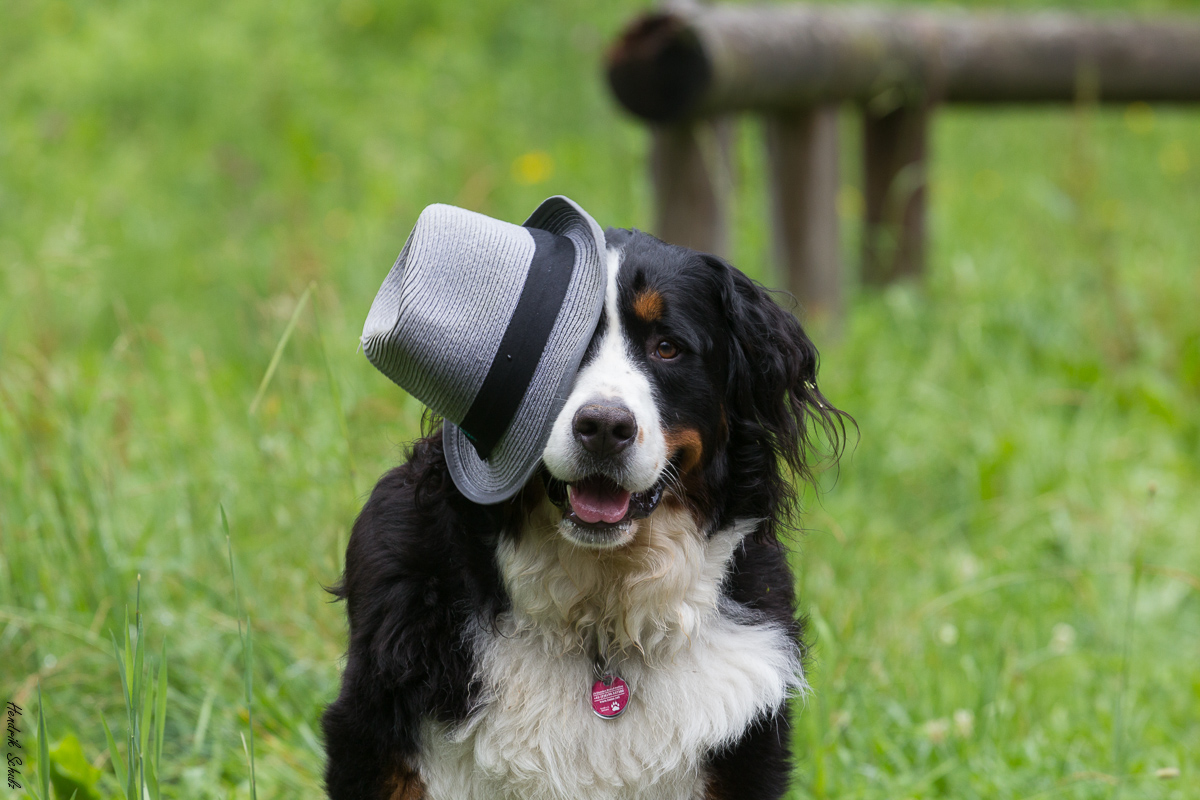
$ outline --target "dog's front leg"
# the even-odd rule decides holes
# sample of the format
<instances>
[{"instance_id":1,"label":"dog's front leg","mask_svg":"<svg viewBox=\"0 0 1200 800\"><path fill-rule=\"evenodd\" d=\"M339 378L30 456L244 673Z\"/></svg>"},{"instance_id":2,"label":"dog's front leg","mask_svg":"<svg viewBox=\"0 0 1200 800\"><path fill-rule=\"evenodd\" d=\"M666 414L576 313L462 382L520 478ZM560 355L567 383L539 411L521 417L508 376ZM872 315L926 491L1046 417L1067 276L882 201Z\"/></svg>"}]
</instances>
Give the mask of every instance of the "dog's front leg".
<instances>
[{"instance_id":1,"label":"dog's front leg","mask_svg":"<svg viewBox=\"0 0 1200 800\"><path fill-rule=\"evenodd\" d=\"M378 683L361 679L352 654L344 676L341 694L327 709L322 719L328 761L325 774L326 788L330 800L422 800L425 793L419 776L409 764L415 749L416 733L397 723L396 699L391 691L380 687Z\"/></svg>"}]
</instances>

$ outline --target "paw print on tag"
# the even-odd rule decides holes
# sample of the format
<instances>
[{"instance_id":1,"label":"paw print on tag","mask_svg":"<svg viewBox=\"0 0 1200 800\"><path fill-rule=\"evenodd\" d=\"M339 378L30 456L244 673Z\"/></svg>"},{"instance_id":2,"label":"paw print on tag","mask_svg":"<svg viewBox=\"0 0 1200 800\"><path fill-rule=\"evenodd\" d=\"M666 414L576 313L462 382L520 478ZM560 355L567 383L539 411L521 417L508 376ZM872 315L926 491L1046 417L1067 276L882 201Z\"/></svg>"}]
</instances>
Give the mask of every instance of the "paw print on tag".
<instances>
[{"instance_id":1,"label":"paw print on tag","mask_svg":"<svg viewBox=\"0 0 1200 800\"><path fill-rule=\"evenodd\" d=\"M630 689L624 680L617 676L607 676L595 681L592 687L591 698L592 710L600 717L606 719L612 719L620 715L627 708Z\"/></svg>"}]
</instances>

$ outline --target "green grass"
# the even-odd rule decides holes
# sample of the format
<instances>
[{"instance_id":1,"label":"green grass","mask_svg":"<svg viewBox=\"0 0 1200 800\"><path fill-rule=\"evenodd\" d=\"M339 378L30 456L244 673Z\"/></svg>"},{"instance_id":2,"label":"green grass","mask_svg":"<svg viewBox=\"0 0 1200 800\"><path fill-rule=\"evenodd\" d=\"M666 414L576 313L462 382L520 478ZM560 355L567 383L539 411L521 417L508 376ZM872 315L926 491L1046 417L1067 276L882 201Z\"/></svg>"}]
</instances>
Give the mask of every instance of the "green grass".
<instances>
[{"instance_id":1,"label":"green grass","mask_svg":"<svg viewBox=\"0 0 1200 800\"><path fill-rule=\"evenodd\" d=\"M649 225L644 132L613 109L597 73L603 46L638 4L475 2L40 2L9 0L0 29L0 697L23 705L26 751L44 710L52 761L107 798L122 794L116 779L103 724L129 717L112 640L126 642L125 609L135 608L140 574L144 650L169 664L159 781L164 797L251 797L249 688L252 692L255 788L263 799L317 795L323 760L316 722L337 688L345 622L320 586L337 580L350 522L376 477L397 460L422 411L354 351L364 313L421 207L441 200L517 221L549 193L573 195L605 225ZM943 111L933 141L931 266L925 284L854 293L848 325L838 340L819 330L825 392L858 419L862 438L810 505L796 557L802 602L816 637L812 696L797 713L795 797L1195 797L1200 790L1200 196L1200 111L1139 108ZM758 129L749 121L742 128L734 262L753 275L769 276ZM853 261L857 220L852 118L846 117L846 254ZM1104 7L1200 12L1200 1L1104 3ZM296 323L253 414L255 396L292 317ZM221 508L225 509L243 610L239 612ZM251 675L242 670L246 618L254 641Z\"/></svg>"}]
</instances>

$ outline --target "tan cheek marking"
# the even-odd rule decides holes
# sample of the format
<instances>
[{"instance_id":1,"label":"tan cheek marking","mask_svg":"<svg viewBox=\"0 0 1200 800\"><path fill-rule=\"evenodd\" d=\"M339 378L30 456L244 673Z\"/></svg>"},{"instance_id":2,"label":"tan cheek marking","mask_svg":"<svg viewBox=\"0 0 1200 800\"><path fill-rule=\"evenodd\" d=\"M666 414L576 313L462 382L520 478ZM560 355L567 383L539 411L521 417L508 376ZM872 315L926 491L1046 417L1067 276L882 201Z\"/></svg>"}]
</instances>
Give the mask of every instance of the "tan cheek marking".
<instances>
[{"instance_id":1,"label":"tan cheek marking","mask_svg":"<svg viewBox=\"0 0 1200 800\"><path fill-rule=\"evenodd\" d=\"M670 457L674 458L677 454L681 455L680 467L681 473L686 473L696 466L701 460L703 448L700 435L697 430L689 428L677 429L679 430L668 431L665 437Z\"/></svg>"},{"instance_id":2,"label":"tan cheek marking","mask_svg":"<svg viewBox=\"0 0 1200 800\"><path fill-rule=\"evenodd\" d=\"M424 800L426 793L422 780L415 772L403 771L396 775L396 786L388 800Z\"/></svg>"},{"instance_id":3,"label":"tan cheek marking","mask_svg":"<svg viewBox=\"0 0 1200 800\"><path fill-rule=\"evenodd\" d=\"M664 299L658 291L653 289L647 289L637 295L633 303L633 310L636 316L645 322L654 322L662 318L664 307Z\"/></svg>"}]
</instances>

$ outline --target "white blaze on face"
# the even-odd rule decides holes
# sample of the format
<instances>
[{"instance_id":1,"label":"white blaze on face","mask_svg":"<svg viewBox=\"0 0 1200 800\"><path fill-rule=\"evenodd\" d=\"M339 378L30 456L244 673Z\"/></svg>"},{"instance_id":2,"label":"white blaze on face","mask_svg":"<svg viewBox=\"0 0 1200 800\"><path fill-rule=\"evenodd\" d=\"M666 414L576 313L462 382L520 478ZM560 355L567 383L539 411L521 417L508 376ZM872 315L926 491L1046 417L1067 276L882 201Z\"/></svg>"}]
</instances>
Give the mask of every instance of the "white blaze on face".
<instances>
[{"instance_id":1,"label":"white blaze on face","mask_svg":"<svg viewBox=\"0 0 1200 800\"><path fill-rule=\"evenodd\" d=\"M612 248L608 252L608 278L605 303L605 329L595 357L580 370L566 403L556 420L543 455L544 462L552 476L569 483L583 479L594 472L595 459L591 458L574 435L573 418L581 406L595 403L624 405L633 415L639 428L635 440L627 450L613 459L613 469L605 471L628 491L639 492L649 490L658 479L666 463L667 449L649 377L630 357L630 349L642 349L646 343L628 341L618 310L618 276L621 265L621 252Z\"/></svg>"}]
</instances>

